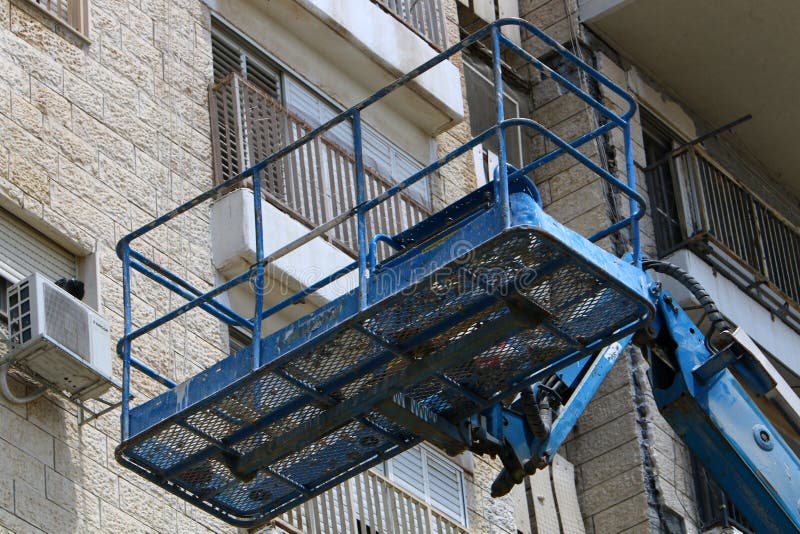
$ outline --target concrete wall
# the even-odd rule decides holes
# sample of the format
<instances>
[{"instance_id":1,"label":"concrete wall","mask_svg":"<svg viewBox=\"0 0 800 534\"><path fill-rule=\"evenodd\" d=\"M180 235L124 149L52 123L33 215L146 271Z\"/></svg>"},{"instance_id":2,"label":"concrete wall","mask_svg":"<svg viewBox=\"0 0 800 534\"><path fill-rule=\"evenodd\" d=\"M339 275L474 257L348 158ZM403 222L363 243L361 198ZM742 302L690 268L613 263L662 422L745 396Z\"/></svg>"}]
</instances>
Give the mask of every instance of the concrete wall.
<instances>
[{"instance_id":1,"label":"concrete wall","mask_svg":"<svg viewBox=\"0 0 800 534\"><path fill-rule=\"evenodd\" d=\"M211 186L209 127L206 86L211 76L209 14L200 2L92 0L90 43L84 44L25 1L0 1L0 163L0 204L17 213L69 249L85 254L95 251L99 257L103 315L112 322L112 338L122 332L121 268L114 252L115 242L129 231ZM202 532L226 527L119 467L112 455L119 436L118 412L79 428L74 407L46 396L23 407L0 401L0 530L15 532ZM157 356L159 367L179 377L222 354L223 340L217 326L193 317L174 327L168 335L147 340L150 359ZM205 286L213 282L207 234L188 229L204 227L202 211L185 220L186 231L167 230L142 248ZM164 294L136 286L134 318L138 324L173 305ZM152 384L136 383L143 396L156 392ZM19 393L24 386L17 382L13 386ZM119 377L119 365L114 357L115 373Z\"/></svg>"}]
</instances>

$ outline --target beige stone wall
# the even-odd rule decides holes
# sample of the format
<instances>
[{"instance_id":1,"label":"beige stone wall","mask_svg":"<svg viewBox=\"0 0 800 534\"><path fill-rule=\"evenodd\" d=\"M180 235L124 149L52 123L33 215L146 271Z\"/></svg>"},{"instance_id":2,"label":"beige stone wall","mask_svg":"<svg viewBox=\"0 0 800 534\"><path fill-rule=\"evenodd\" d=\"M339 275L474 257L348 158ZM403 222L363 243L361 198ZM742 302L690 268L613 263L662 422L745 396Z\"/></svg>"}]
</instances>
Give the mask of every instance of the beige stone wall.
<instances>
[{"instance_id":1,"label":"beige stone wall","mask_svg":"<svg viewBox=\"0 0 800 534\"><path fill-rule=\"evenodd\" d=\"M102 314L111 320L114 340L122 333L121 268L113 249L126 233L212 186L207 89L211 76L209 13L200 0L91 0L91 41L85 44L24 0L0 0L0 203L70 249L84 254L97 253L101 268ZM118 412L79 428L73 407L48 396L22 407L0 400L0 532L178 532L229 531L233 530L122 468L115 461L113 452L119 437ZM225 339L216 322L192 313L168 329L144 339L136 356L178 381L184 379L223 355ZM207 214L202 209L142 241L141 250L203 288L213 284ZM473 532L515 532L510 499L492 500L487 492L497 466L476 458L474 475L468 475L470 524ZM141 324L177 305L166 293L139 281L133 287L134 323ZM434 196L440 206L470 190L475 182L469 157L446 172ZM468 138L466 122L438 138L441 154ZM454 0L446 0L450 43L458 41ZM160 391L151 383L139 379L134 384L141 400ZM21 393L25 386L15 381L11 387ZM115 358L115 375L121 369Z\"/></svg>"},{"instance_id":2,"label":"beige stone wall","mask_svg":"<svg viewBox=\"0 0 800 534\"><path fill-rule=\"evenodd\" d=\"M81 42L25 0L1 0L0 11L0 203L75 252L98 254L103 303L100 312L111 321L114 339L122 330L121 268L113 249L124 234L211 186L209 124L205 89L211 74L210 42L207 11L199 1L161 1L92 0L90 44ZM0 400L0 532L192 532L231 530L117 465L113 454L119 437L118 412L79 428L74 407L48 396L22 407ZM144 357L171 376L180 378L221 355L222 340L216 324L203 323L199 317L189 317L179 325L146 341ZM203 212L143 243L142 249L203 286L213 282ZM134 320L139 324L174 305L163 293L137 283L134 287ZM150 383L136 382L142 398L158 390ZM115 374L119 377L120 367L115 358Z\"/></svg>"}]
</instances>

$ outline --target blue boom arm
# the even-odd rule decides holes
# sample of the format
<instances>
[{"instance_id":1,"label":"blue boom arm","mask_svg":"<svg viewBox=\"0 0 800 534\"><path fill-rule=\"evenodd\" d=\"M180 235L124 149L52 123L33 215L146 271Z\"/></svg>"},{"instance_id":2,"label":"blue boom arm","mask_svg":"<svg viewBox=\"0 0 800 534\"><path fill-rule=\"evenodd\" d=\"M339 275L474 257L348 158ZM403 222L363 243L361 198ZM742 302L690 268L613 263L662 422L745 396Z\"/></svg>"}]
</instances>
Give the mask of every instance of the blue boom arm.
<instances>
[{"instance_id":1,"label":"blue boom arm","mask_svg":"<svg viewBox=\"0 0 800 534\"><path fill-rule=\"evenodd\" d=\"M655 399L661 413L698 458L757 532L800 532L800 461L797 454L778 429L791 433L796 441L796 428L774 419L787 414L765 408L778 390L774 371L753 353L757 351L744 333L725 331L716 343L723 348L715 349L683 310L659 284L652 283L651 293L657 312L653 322L636 336L637 342L654 354L651 377ZM558 372L565 394L562 407L544 435L526 416L523 399L519 398L507 407L498 405L471 419L471 451L499 456L505 466L491 488L493 496L504 495L525 476L548 464L624 349L635 336L628 336L592 356L579 361Z\"/></svg>"}]
</instances>

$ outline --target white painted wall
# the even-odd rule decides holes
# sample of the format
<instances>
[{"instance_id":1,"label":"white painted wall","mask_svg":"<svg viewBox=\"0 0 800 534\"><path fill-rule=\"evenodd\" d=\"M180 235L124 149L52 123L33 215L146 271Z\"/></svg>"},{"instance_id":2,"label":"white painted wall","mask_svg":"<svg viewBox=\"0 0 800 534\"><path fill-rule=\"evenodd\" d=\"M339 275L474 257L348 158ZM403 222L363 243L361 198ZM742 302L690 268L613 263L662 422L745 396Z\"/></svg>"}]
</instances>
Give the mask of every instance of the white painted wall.
<instances>
[{"instance_id":1,"label":"white painted wall","mask_svg":"<svg viewBox=\"0 0 800 534\"><path fill-rule=\"evenodd\" d=\"M795 372L800 374L800 336L777 318L773 318L768 311L742 291L727 278L714 272L710 265L690 251L680 250L668 257L667 260L681 267L695 277L711 296L721 311L735 323L746 331L750 337L763 347L784 365ZM670 278L658 276L666 289L676 296L682 305L690 299L688 291Z\"/></svg>"}]
</instances>

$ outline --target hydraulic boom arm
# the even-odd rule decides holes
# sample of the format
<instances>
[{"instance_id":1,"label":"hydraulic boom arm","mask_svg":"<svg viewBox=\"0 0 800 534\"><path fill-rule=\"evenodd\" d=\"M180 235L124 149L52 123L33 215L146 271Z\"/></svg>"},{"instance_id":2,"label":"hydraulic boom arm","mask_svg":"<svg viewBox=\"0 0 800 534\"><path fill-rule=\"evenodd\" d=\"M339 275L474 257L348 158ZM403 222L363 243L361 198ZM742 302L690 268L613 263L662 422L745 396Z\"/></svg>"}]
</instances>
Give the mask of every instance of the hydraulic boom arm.
<instances>
[{"instance_id":1,"label":"hydraulic boom arm","mask_svg":"<svg viewBox=\"0 0 800 534\"><path fill-rule=\"evenodd\" d=\"M596 354L555 372L547 381L537 383L506 405L498 405L464 423L469 429L464 445L474 452L500 456L504 467L492 486L493 497L505 494L526 475L547 464L595 394L622 351L633 340L652 356L651 381L656 402L661 413L758 532L800 532L800 460L798 454L800 420L797 397L748 336L739 329L732 331L722 319L714 318L725 329L714 336L716 349L668 293L653 281L650 292L657 311L651 324L636 335L624 338ZM458 438L454 435L445 448L453 449ZM702 299L711 300L700 290Z\"/></svg>"}]
</instances>

